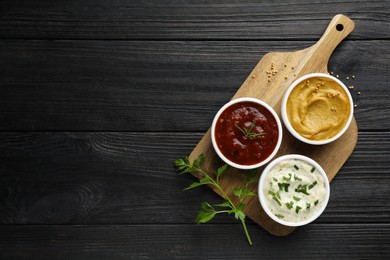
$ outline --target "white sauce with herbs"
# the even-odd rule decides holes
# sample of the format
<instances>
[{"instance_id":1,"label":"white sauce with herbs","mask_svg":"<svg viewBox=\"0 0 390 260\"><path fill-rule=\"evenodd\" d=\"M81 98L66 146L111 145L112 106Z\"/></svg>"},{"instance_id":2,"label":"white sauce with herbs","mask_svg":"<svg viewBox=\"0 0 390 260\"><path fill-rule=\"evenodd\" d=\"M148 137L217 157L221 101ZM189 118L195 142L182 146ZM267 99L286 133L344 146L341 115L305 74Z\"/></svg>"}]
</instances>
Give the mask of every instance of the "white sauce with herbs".
<instances>
[{"instance_id":1,"label":"white sauce with herbs","mask_svg":"<svg viewBox=\"0 0 390 260\"><path fill-rule=\"evenodd\" d=\"M315 215L317 211L321 209L322 205L326 202L327 192L324 178L314 166L302 160L296 159L289 159L280 162L273 167L264 179L263 194L269 209L275 216L287 222L301 222Z\"/></svg>"}]
</instances>

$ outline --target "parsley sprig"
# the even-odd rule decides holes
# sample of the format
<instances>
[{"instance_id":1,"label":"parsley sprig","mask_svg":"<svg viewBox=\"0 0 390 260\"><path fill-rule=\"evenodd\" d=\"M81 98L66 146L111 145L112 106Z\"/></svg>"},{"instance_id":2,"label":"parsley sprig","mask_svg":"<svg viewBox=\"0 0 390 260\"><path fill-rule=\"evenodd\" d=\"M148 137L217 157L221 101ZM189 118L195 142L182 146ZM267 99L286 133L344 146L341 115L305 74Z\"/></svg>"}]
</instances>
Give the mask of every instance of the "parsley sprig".
<instances>
[{"instance_id":1,"label":"parsley sprig","mask_svg":"<svg viewBox=\"0 0 390 260\"><path fill-rule=\"evenodd\" d=\"M254 119L251 124L249 128L243 128L239 127L236 123L235 126L244 134L244 138L253 138L264 135L266 133L262 132L258 133L259 132L254 132L253 129L256 123L256 119Z\"/></svg>"},{"instance_id":2,"label":"parsley sprig","mask_svg":"<svg viewBox=\"0 0 390 260\"><path fill-rule=\"evenodd\" d=\"M214 218L218 214L224 213L233 214L236 219L241 221L245 233L249 244L253 244L247 229L245 221L246 216L243 210L246 206L243 201L248 197L257 196L253 191L249 190L249 185L257 180L256 171L245 172L246 183L243 187L235 188L232 191L233 195L239 199L240 204L236 206L227 195L220 185L220 178L225 174L230 171L230 167L226 164L218 168L214 173L214 177L202 169L201 165L205 159L205 155L201 154L191 163L188 157L176 160L175 164L180 174L187 173L198 173L202 175L199 181L193 183L183 190L189 190L204 185L210 185L216 188L225 200L221 204L212 205L207 202L201 203L201 209L198 213L195 221L198 224L207 222Z\"/></svg>"}]
</instances>

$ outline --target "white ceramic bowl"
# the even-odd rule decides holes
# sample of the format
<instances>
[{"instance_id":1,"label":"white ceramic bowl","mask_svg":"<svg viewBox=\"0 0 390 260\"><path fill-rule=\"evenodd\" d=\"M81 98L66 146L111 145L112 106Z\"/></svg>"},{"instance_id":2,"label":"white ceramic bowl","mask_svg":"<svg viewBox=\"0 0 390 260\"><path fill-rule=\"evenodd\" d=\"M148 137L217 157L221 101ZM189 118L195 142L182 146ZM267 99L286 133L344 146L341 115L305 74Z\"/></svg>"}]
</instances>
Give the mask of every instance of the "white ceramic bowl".
<instances>
[{"instance_id":1,"label":"white ceramic bowl","mask_svg":"<svg viewBox=\"0 0 390 260\"><path fill-rule=\"evenodd\" d=\"M253 169L261 166L269 162L275 155L279 149L282 141L282 127L281 122L277 114L272 107L263 101L255 98L247 97L242 97L244 98L239 98L232 100L224 105L217 113L214 118L211 128L211 136L212 144L216 152L221 159L226 163L235 168L242 169ZM229 107L234 104L238 103L241 102L251 102L256 103L262 106L271 113L275 120L277 124L278 130L278 137L276 145L270 155L259 163L248 165L239 164L232 161L227 158L220 150L217 143L215 136L215 129L217 121L222 113Z\"/></svg>"},{"instance_id":2,"label":"white ceramic bowl","mask_svg":"<svg viewBox=\"0 0 390 260\"><path fill-rule=\"evenodd\" d=\"M321 166L316 162L310 158L302 155L294 154L289 154L277 158L268 164L262 173L259 181L258 188L258 194L260 203L266 214L276 222L286 226L290 226L293 227L305 225L315 220L322 214L326 207L328 203L330 195L330 189L329 180L325 172ZM296 159L304 161L311 165L315 167L316 171L321 175L324 181L326 194L324 199L311 217L301 221L297 222L286 221L275 216L271 211L267 203L265 196L269 195L264 193L264 187L266 178L272 168L281 162L289 159ZM286 205L282 205L283 207Z\"/></svg>"},{"instance_id":3,"label":"white ceramic bowl","mask_svg":"<svg viewBox=\"0 0 390 260\"><path fill-rule=\"evenodd\" d=\"M334 77L330 75L322 73L311 73L313 74L308 74L298 79L292 83L285 93L282 100L281 111L282 118L285 125L289 132L296 138L303 142L313 145L321 145L326 144L332 142L336 140L345 133L348 128L349 127L353 117L354 109L353 100L351 95L348 89L341 81ZM287 105L287 101L290 94L295 87L301 82L309 79L315 77L323 77L335 81L338 85L342 87L347 95L350 103L350 112L347 121L345 125L340 132L339 132L334 136L328 139L322 140L311 140L304 137L295 130L292 126L288 118L286 109Z\"/></svg>"}]
</instances>

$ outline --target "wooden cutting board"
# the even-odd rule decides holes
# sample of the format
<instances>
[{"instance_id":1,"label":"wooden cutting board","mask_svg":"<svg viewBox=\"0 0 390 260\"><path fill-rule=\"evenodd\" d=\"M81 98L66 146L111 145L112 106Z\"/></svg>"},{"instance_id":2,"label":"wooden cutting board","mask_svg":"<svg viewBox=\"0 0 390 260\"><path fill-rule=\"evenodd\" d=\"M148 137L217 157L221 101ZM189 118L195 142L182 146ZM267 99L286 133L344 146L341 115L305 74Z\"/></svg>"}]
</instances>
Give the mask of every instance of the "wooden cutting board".
<instances>
[{"instance_id":1,"label":"wooden cutting board","mask_svg":"<svg viewBox=\"0 0 390 260\"><path fill-rule=\"evenodd\" d=\"M243 97L253 97L263 100L273 107L280 117L281 100L285 91L294 80L306 74L317 72L328 73L327 68L328 61L336 46L348 35L354 30L354 22L346 16L339 14L332 19L325 32L318 42L309 48L292 52L274 52L264 55L233 97L232 99ZM347 132L338 140L330 144L322 146L315 146L304 144L296 139L284 128L283 140L279 151L275 158L282 155L295 153L305 155L315 160L323 167L331 181L349 157L356 146L358 133L355 119L354 118ZM257 197L250 197L245 202L247 206L244 211L253 220L273 235L284 236L290 234L295 228L283 226L275 222L265 214ZM207 157L202 166L207 172L212 173L223 163L214 150L211 143L210 128L189 156L191 161L203 153ZM241 187L244 183L241 177L233 171L221 178L221 186L231 199L238 204L238 200L231 193L232 188ZM265 166L258 169L260 175ZM252 187L257 190L257 184Z\"/></svg>"}]
</instances>

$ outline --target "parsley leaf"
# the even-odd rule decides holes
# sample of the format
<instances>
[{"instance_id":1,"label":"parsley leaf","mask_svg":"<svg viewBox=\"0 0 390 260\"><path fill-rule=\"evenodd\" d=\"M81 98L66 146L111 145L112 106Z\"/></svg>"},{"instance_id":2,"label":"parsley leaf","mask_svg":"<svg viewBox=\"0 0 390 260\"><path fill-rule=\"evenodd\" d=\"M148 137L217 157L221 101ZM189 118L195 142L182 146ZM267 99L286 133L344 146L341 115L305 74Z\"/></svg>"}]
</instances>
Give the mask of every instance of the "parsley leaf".
<instances>
[{"instance_id":1,"label":"parsley leaf","mask_svg":"<svg viewBox=\"0 0 390 260\"><path fill-rule=\"evenodd\" d=\"M223 175L229 172L230 168L228 165L224 165L218 168L214 173L214 178L208 173L202 169L202 164L206 157L201 153L191 164L188 157L186 157L179 159L174 162L179 174L188 173L199 173L199 181L193 183L183 190L189 190L204 185L214 186L225 200L222 203L214 205L223 209L217 211L213 206L206 202L201 203L201 209L198 213L195 220L198 224L207 222L213 219L218 214L225 213L230 214L234 213L235 218L241 221L246 236L249 244L252 245L252 241L248 232L245 220L246 215L243 211L246 205L243 202L244 199L251 196L255 196L255 193L248 188L249 184L257 180L256 172L247 175L247 180L244 186L235 188L232 190L233 194L239 198L240 202L239 206L236 206L229 197L221 186L219 180Z\"/></svg>"},{"instance_id":2,"label":"parsley leaf","mask_svg":"<svg viewBox=\"0 0 390 260\"><path fill-rule=\"evenodd\" d=\"M240 188L234 188L232 191L235 196L239 198L240 202L242 202L246 197L255 196L256 196L256 194L248 189L246 186L244 186Z\"/></svg>"},{"instance_id":3,"label":"parsley leaf","mask_svg":"<svg viewBox=\"0 0 390 260\"><path fill-rule=\"evenodd\" d=\"M204 223L205 223L213 219L216 214L216 212L212 206L208 203L207 202L203 202L201 205L201 209L198 213L195 221L196 221L197 224Z\"/></svg>"}]
</instances>

